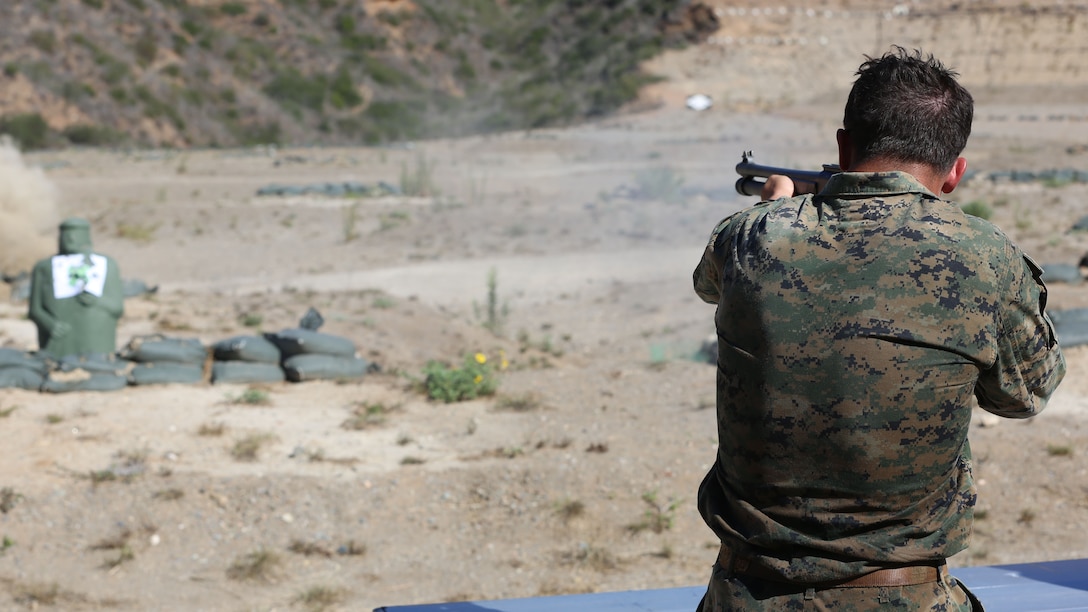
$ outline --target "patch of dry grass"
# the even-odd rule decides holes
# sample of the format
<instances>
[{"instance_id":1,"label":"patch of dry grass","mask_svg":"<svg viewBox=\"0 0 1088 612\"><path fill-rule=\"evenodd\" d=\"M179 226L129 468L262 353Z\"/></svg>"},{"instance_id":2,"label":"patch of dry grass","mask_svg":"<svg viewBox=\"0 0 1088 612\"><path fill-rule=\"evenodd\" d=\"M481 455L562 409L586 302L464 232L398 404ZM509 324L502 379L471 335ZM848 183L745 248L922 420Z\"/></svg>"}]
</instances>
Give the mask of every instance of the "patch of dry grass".
<instances>
[{"instance_id":1,"label":"patch of dry grass","mask_svg":"<svg viewBox=\"0 0 1088 612\"><path fill-rule=\"evenodd\" d=\"M380 426L385 424L390 413L397 411L399 406L388 407L381 403L377 403L361 402L354 405L350 416L341 425L342 429L358 431Z\"/></svg>"},{"instance_id":2,"label":"patch of dry grass","mask_svg":"<svg viewBox=\"0 0 1088 612\"><path fill-rule=\"evenodd\" d=\"M225 424L221 422L208 422L201 424L197 431L197 435L205 437L218 437L224 434L227 428Z\"/></svg>"},{"instance_id":3,"label":"patch of dry grass","mask_svg":"<svg viewBox=\"0 0 1088 612\"><path fill-rule=\"evenodd\" d=\"M294 602L300 605L311 612L320 612L338 604L343 603L346 597L346 591L342 589L325 586L314 586L305 590L295 597Z\"/></svg>"},{"instance_id":4,"label":"patch of dry grass","mask_svg":"<svg viewBox=\"0 0 1088 612\"><path fill-rule=\"evenodd\" d=\"M311 542L307 542L295 539L288 545L288 551L305 556L317 556L332 557L332 552L319 544Z\"/></svg>"},{"instance_id":5,"label":"patch of dry grass","mask_svg":"<svg viewBox=\"0 0 1088 612\"><path fill-rule=\"evenodd\" d=\"M232 580L247 582L255 582L274 583L279 577L279 570L282 560L276 553L263 548L237 557L226 571L227 577Z\"/></svg>"},{"instance_id":6,"label":"patch of dry grass","mask_svg":"<svg viewBox=\"0 0 1088 612\"><path fill-rule=\"evenodd\" d=\"M541 409L543 405L541 397L538 394L531 392L515 395L500 395L496 400L494 405L495 409L501 411L528 412Z\"/></svg>"},{"instance_id":7,"label":"patch of dry grass","mask_svg":"<svg viewBox=\"0 0 1088 612\"><path fill-rule=\"evenodd\" d=\"M267 443L277 439L275 435L264 433L251 434L236 441L230 451L231 455L235 460L245 462L254 462L258 460L261 448Z\"/></svg>"}]
</instances>

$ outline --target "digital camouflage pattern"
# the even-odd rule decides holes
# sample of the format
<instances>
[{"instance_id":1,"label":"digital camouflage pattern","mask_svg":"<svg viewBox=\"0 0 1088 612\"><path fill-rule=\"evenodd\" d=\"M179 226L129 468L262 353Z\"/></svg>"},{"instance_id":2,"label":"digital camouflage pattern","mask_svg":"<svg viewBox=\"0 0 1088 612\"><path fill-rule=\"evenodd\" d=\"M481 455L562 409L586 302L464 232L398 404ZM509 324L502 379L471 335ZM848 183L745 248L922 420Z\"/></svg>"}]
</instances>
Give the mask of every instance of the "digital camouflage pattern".
<instances>
[{"instance_id":1,"label":"digital camouflage pattern","mask_svg":"<svg viewBox=\"0 0 1088 612\"><path fill-rule=\"evenodd\" d=\"M1065 364L1044 311L1046 294L1040 271L999 229L932 194L907 173L838 173L821 193L761 203L727 218L717 226L693 278L697 294L717 306L718 359L717 406L719 445L717 460L700 487L699 506L705 520L721 539L749 553L762 568L794 584L848 580L884 566L938 562L967 547L976 496L967 434L974 396L982 407L1003 417L1024 418L1039 413L1065 373Z\"/></svg>"},{"instance_id":2,"label":"digital camouflage pattern","mask_svg":"<svg viewBox=\"0 0 1088 612\"><path fill-rule=\"evenodd\" d=\"M977 612L982 610L981 604L972 602L973 595L953 577L943 571L938 581L905 586L885 587L805 589L789 585L739 576L715 566L707 591L697 612L791 611L798 612L870 612L875 609L884 612Z\"/></svg>"}]
</instances>

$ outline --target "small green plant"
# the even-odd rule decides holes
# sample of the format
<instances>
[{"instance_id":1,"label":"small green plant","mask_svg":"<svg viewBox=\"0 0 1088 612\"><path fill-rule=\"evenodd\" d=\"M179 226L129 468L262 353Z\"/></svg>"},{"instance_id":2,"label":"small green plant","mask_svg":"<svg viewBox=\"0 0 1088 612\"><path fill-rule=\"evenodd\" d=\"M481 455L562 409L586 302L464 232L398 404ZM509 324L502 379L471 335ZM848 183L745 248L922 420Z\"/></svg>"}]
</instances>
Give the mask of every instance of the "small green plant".
<instances>
[{"instance_id":1,"label":"small green plant","mask_svg":"<svg viewBox=\"0 0 1088 612\"><path fill-rule=\"evenodd\" d=\"M251 582L257 581L268 583L275 582L278 577L281 560L276 553L262 548L236 558L226 572L227 577L232 580Z\"/></svg>"},{"instance_id":2,"label":"small green plant","mask_svg":"<svg viewBox=\"0 0 1088 612\"><path fill-rule=\"evenodd\" d=\"M14 508L17 501L22 498L22 495L17 493L12 487L4 487L0 489L0 513L6 514Z\"/></svg>"},{"instance_id":3,"label":"small green plant","mask_svg":"<svg viewBox=\"0 0 1088 612\"><path fill-rule=\"evenodd\" d=\"M268 434L252 434L236 441L234 445L231 449L231 455L235 460L245 462L256 462L259 458L259 453L262 447L267 443L275 439L275 436Z\"/></svg>"},{"instance_id":4,"label":"small green plant","mask_svg":"<svg viewBox=\"0 0 1088 612\"><path fill-rule=\"evenodd\" d=\"M986 203L980 200L975 200L962 205L961 208L965 214L977 217L988 221L993 215L993 209Z\"/></svg>"},{"instance_id":5,"label":"small green plant","mask_svg":"<svg viewBox=\"0 0 1088 612\"><path fill-rule=\"evenodd\" d=\"M239 317L239 321L243 326L257 328L263 323L263 316L257 313L252 313L248 312L243 314Z\"/></svg>"},{"instance_id":6,"label":"small green plant","mask_svg":"<svg viewBox=\"0 0 1088 612\"><path fill-rule=\"evenodd\" d=\"M485 307L481 309L479 305L474 303L474 308L477 318L483 318L483 327L496 336L501 335L509 314L509 308L505 302L500 304L498 293L498 287L497 272L495 268L490 268L487 279L487 299Z\"/></svg>"},{"instance_id":7,"label":"small green plant","mask_svg":"<svg viewBox=\"0 0 1088 612\"><path fill-rule=\"evenodd\" d=\"M18 404L7 408L0 409L0 418L6 418L10 416L13 412L19 408Z\"/></svg>"},{"instance_id":8,"label":"small green plant","mask_svg":"<svg viewBox=\"0 0 1088 612\"><path fill-rule=\"evenodd\" d=\"M64 421L64 416L53 413L51 413L46 415L45 419L46 423L51 424L58 424Z\"/></svg>"},{"instance_id":9,"label":"small green plant","mask_svg":"<svg viewBox=\"0 0 1088 612\"><path fill-rule=\"evenodd\" d=\"M15 545L15 541L5 534L0 542L0 554L2 554Z\"/></svg>"},{"instance_id":10,"label":"small green plant","mask_svg":"<svg viewBox=\"0 0 1088 612\"><path fill-rule=\"evenodd\" d=\"M90 550L101 550L116 551L117 556L106 560L103 564L103 569L113 569L122 564L135 558L134 552L128 541L132 535L131 531L125 529L115 536L111 538L104 539L90 546Z\"/></svg>"},{"instance_id":11,"label":"small green plant","mask_svg":"<svg viewBox=\"0 0 1088 612\"><path fill-rule=\"evenodd\" d=\"M1048 444L1047 449L1048 456L1072 456L1073 452L1073 447L1066 445L1060 445Z\"/></svg>"},{"instance_id":12,"label":"small green plant","mask_svg":"<svg viewBox=\"0 0 1088 612\"><path fill-rule=\"evenodd\" d=\"M341 424L341 427L348 430L358 431L382 425L386 422L387 415L396 408L387 408L383 403L360 403L354 408L350 417Z\"/></svg>"},{"instance_id":13,"label":"small green plant","mask_svg":"<svg viewBox=\"0 0 1088 612\"><path fill-rule=\"evenodd\" d=\"M563 560L570 565L585 566L599 572L604 572L616 569L620 565L616 555L606 548L581 542L574 551L563 553Z\"/></svg>"},{"instance_id":14,"label":"small green plant","mask_svg":"<svg viewBox=\"0 0 1088 612\"><path fill-rule=\"evenodd\" d=\"M392 308L396 306L396 302L393 298L386 296L378 296L371 303L372 307L379 309L388 309Z\"/></svg>"},{"instance_id":15,"label":"small green plant","mask_svg":"<svg viewBox=\"0 0 1088 612\"><path fill-rule=\"evenodd\" d=\"M646 530L659 534L672 528L675 518L675 513L680 504L679 500L671 500L667 503L662 503L658 500L656 491L651 491L643 494L642 499L648 508L644 513L643 518L640 522L629 525L628 529L631 533L636 534Z\"/></svg>"},{"instance_id":16,"label":"small green plant","mask_svg":"<svg viewBox=\"0 0 1088 612\"><path fill-rule=\"evenodd\" d=\"M446 403L450 403L474 399L478 397L493 395L498 385L494 371L485 354L475 353L464 358L462 366L458 368L436 361L429 362L423 369L423 384L429 397Z\"/></svg>"},{"instance_id":17,"label":"small green plant","mask_svg":"<svg viewBox=\"0 0 1088 612\"><path fill-rule=\"evenodd\" d=\"M393 211L379 216L379 231L387 231L396 228L409 222L411 218L408 212L402 211Z\"/></svg>"},{"instance_id":18,"label":"small green plant","mask_svg":"<svg viewBox=\"0 0 1088 612\"><path fill-rule=\"evenodd\" d=\"M270 396L267 390L257 387L250 386L246 388L241 394L234 396L228 397L228 403L255 406L262 406L271 404Z\"/></svg>"},{"instance_id":19,"label":"small green plant","mask_svg":"<svg viewBox=\"0 0 1088 612\"><path fill-rule=\"evenodd\" d=\"M158 227L158 224L134 224L119 222L116 228L116 236L125 239L145 243L151 242Z\"/></svg>"},{"instance_id":20,"label":"small green plant","mask_svg":"<svg viewBox=\"0 0 1088 612\"><path fill-rule=\"evenodd\" d=\"M342 223L343 235L343 239L345 243L349 243L358 238L358 232L356 228L358 217L359 202L354 202L344 206L342 210L343 224Z\"/></svg>"},{"instance_id":21,"label":"small green plant","mask_svg":"<svg viewBox=\"0 0 1088 612\"><path fill-rule=\"evenodd\" d=\"M425 460L422 458L414 456L406 456L400 461L401 465L421 465L425 463Z\"/></svg>"},{"instance_id":22,"label":"small green plant","mask_svg":"<svg viewBox=\"0 0 1088 612\"><path fill-rule=\"evenodd\" d=\"M434 182L434 166L422 154L416 156L413 168L410 169L402 163L400 181L400 190L405 196L414 197L430 197L438 195L439 191Z\"/></svg>"}]
</instances>

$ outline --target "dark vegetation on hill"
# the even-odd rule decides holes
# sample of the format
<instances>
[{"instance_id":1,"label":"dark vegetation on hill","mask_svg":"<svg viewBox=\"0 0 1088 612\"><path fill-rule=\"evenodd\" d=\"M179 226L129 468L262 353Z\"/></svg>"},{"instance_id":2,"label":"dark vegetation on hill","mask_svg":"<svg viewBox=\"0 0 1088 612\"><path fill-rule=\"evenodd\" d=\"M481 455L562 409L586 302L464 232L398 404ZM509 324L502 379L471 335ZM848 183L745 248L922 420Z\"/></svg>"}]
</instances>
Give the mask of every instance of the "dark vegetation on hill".
<instances>
[{"instance_id":1,"label":"dark vegetation on hill","mask_svg":"<svg viewBox=\"0 0 1088 612\"><path fill-rule=\"evenodd\" d=\"M700 3L689 0L28 0L0 3L0 132L12 135L26 149L69 145L228 146L263 144L371 144L412 139L568 124L613 112L636 97L640 87L656 77L640 70L641 62L666 49L699 40L718 28L712 12Z\"/></svg>"}]
</instances>

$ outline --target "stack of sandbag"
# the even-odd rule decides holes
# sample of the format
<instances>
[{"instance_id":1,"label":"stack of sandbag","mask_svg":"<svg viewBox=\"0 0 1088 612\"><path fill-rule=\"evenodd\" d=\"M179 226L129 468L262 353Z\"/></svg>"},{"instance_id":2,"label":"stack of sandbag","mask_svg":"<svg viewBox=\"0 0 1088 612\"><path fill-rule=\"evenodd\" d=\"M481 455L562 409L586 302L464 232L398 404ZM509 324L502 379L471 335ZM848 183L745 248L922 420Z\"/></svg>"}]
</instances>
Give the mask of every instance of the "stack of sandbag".
<instances>
[{"instance_id":1,"label":"stack of sandbag","mask_svg":"<svg viewBox=\"0 0 1088 612\"><path fill-rule=\"evenodd\" d=\"M10 348L0 348L0 388L19 388L29 390L39 390L51 366L47 359L32 353Z\"/></svg>"},{"instance_id":2,"label":"stack of sandbag","mask_svg":"<svg viewBox=\"0 0 1088 612\"><path fill-rule=\"evenodd\" d=\"M280 365L281 359L280 349L272 341L260 336L241 335L219 341L212 346L213 361L211 375L211 383L243 383L247 384L269 382L282 382L286 377Z\"/></svg>"},{"instance_id":3,"label":"stack of sandbag","mask_svg":"<svg viewBox=\"0 0 1088 612\"><path fill-rule=\"evenodd\" d=\"M171 338L160 334L134 337L119 353L119 357L135 362L128 375L128 382L133 385L146 385L176 383L191 384L202 382L204 378L204 369L208 354L207 349L196 339Z\"/></svg>"},{"instance_id":4,"label":"stack of sandbag","mask_svg":"<svg viewBox=\"0 0 1088 612\"><path fill-rule=\"evenodd\" d=\"M40 390L44 392L61 393L76 391L114 391L128 386L128 375L135 365L130 361L119 358L112 354L68 355L57 360L41 384Z\"/></svg>"},{"instance_id":5,"label":"stack of sandbag","mask_svg":"<svg viewBox=\"0 0 1088 612\"><path fill-rule=\"evenodd\" d=\"M350 339L303 328L291 328L275 333L267 333L263 336L277 346L281 353L282 367L288 380L294 382L318 380L344 380L361 378L367 372L368 362L356 356L355 344Z\"/></svg>"}]
</instances>

